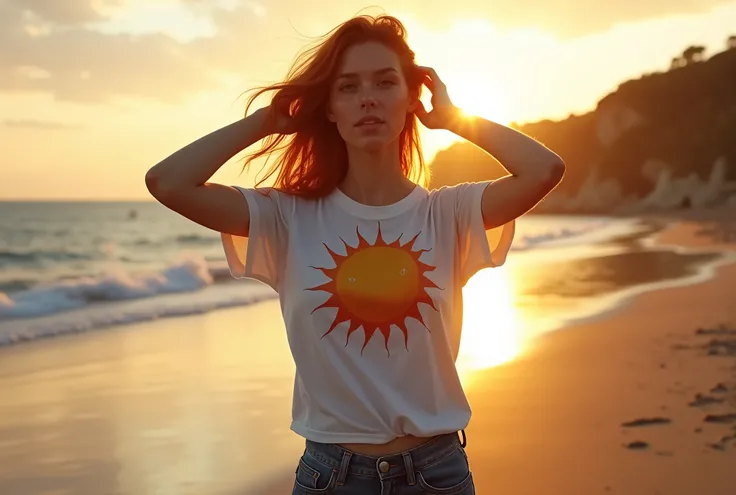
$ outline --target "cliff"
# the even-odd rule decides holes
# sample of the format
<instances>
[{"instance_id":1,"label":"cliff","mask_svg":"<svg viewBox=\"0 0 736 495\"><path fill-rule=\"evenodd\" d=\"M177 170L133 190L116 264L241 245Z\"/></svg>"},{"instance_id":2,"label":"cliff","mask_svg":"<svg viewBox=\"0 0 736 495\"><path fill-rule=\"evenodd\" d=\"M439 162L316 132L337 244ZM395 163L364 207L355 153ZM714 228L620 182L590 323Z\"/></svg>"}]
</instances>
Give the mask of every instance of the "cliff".
<instances>
[{"instance_id":1,"label":"cliff","mask_svg":"<svg viewBox=\"0 0 736 495\"><path fill-rule=\"evenodd\" d=\"M728 49L704 60L702 47L690 47L672 62L672 67L666 72L647 74L638 79L624 82L612 93L601 99L593 111L558 121L543 121L513 126L543 143L562 157L567 165L567 173L559 187L534 212L612 213L694 206L710 206L736 199L736 173L736 44L731 37ZM494 159L470 143L459 143L438 154L431 164L432 176L431 187L471 180L494 179L506 173Z\"/></svg>"}]
</instances>

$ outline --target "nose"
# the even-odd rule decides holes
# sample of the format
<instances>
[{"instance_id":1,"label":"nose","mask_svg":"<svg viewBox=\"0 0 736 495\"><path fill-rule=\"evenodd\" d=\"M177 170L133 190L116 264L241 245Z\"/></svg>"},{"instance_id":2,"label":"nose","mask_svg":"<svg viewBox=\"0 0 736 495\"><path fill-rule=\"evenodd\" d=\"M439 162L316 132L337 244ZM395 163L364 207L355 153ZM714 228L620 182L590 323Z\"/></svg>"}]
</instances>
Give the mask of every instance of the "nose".
<instances>
[{"instance_id":1,"label":"nose","mask_svg":"<svg viewBox=\"0 0 736 495\"><path fill-rule=\"evenodd\" d=\"M371 90L362 92L361 101L361 109L369 109L377 107L377 101L372 91Z\"/></svg>"},{"instance_id":2,"label":"nose","mask_svg":"<svg viewBox=\"0 0 736 495\"><path fill-rule=\"evenodd\" d=\"M361 108L364 109L374 108L376 107L376 103L375 98L371 97L372 96L367 96L362 99L361 104Z\"/></svg>"}]
</instances>

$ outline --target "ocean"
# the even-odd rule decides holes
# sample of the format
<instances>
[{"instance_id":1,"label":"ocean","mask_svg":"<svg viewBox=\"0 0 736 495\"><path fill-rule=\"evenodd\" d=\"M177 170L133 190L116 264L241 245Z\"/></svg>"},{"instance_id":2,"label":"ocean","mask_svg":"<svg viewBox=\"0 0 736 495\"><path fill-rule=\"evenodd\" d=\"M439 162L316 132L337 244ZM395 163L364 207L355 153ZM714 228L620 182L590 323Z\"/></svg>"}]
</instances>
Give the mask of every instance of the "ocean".
<instances>
[{"instance_id":1,"label":"ocean","mask_svg":"<svg viewBox=\"0 0 736 495\"><path fill-rule=\"evenodd\" d=\"M218 234L181 217L156 202L0 202L0 346L56 335L109 328L122 324L211 311L220 308L247 305L277 296L271 289L257 282L235 280L230 276ZM510 263L523 252L524 264L554 254L556 262L600 254L594 247L610 239L641 231L643 225L634 219L562 216L526 216L519 220Z\"/></svg>"}]
</instances>

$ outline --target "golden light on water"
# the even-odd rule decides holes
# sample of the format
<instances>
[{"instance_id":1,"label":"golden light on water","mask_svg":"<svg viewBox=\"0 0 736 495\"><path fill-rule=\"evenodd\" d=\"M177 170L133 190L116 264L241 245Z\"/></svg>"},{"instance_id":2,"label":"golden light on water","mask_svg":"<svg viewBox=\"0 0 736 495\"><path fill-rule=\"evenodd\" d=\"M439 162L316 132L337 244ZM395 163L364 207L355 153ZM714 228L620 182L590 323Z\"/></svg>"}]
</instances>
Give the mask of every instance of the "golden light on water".
<instances>
[{"instance_id":1,"label":"golden light on water","mask_svg":"<svg viewBox=\"0 0 736 495\"><path fill-rule=\"evenodd\" d=\"M520 353L523 341L521 319L514 304L514 294L510 278L510 272L506 266L481 270L468 282L463 290L464 305L463 330L457 365L461 373L476 371L492 367L510 361Z\"/></svg>"}]
</instances>

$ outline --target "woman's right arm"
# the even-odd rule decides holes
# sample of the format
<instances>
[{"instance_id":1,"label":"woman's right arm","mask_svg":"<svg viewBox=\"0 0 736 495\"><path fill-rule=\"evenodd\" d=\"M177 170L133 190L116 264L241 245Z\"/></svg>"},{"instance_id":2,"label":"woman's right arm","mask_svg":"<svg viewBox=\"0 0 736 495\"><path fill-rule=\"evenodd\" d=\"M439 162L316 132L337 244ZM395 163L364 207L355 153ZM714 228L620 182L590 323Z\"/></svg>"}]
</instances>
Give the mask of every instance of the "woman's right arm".
<instances>
[{"instance_id":1,"label":"woman's right arm","mask_svg":"<svg viewBox=\"0 0 736 495\"><path fill-rule=\"evenodd\" d=\"M195 141L174 153L149 169L145 177L146 186L153 197L168 208L197 223L214 231L246 237L249 231L250 215L248 205L241 193L233 187L207 182L221 166L238 153L268 135L265 129L266 110L260 109L249 116L213 132Z\"/></svg>"}]
</instances>

